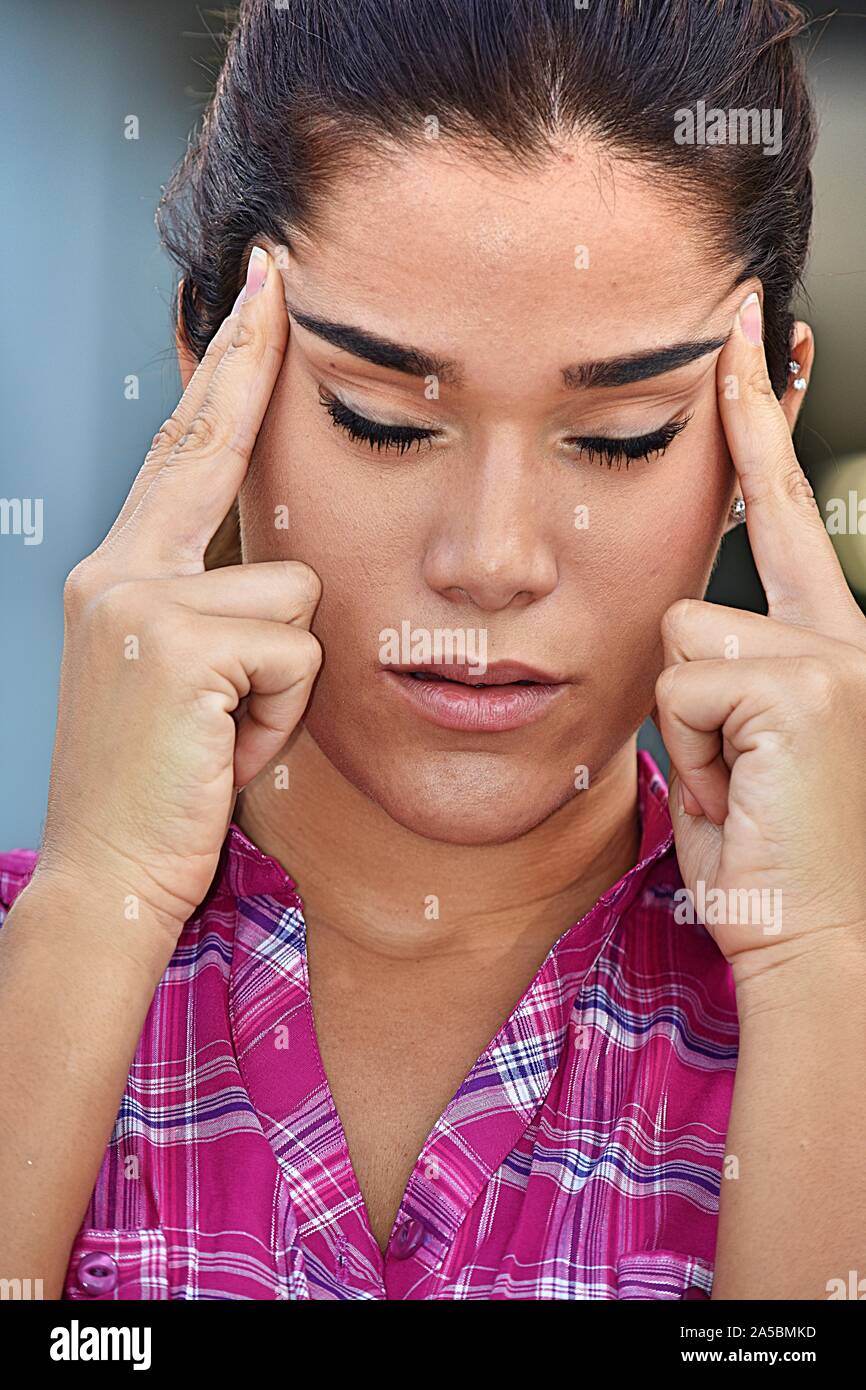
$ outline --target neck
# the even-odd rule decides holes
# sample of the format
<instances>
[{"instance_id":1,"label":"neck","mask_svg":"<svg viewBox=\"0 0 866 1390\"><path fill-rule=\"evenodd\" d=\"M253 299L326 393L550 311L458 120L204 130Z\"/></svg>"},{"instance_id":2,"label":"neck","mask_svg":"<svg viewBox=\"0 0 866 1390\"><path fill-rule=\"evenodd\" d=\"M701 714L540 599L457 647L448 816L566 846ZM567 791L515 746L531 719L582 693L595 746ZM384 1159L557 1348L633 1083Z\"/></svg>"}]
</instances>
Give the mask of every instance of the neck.
<instances>
[{"instance_id":1,"label":"neck","mask_svg":"<svg viewBox=\"0 0 866 1390\"><path fill-rule=\"evenodd\" d=\"M302 727L274 763L288 768L288 789L279 789L273 767L266 768L241 795L234 821L262 851L276 858L299 884L307 925L340 938L346 950L393 962L493 954L544 951L636 862L640 839L637 793L636 736L630 739L589 786L528 833L504 844L463 846L426 839L400 825L338 772Z\"/></svg>"}]
</instances>

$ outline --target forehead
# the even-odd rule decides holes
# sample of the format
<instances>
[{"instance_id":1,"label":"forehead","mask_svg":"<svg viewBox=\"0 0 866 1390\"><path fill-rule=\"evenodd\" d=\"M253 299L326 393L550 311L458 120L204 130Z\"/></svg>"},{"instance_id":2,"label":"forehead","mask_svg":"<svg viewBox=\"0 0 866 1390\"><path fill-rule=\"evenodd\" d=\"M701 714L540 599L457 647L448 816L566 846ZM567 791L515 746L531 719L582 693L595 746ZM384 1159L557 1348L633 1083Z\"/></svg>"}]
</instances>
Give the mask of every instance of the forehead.
<instances>
[{"instance_id":1,"label":"forehead","mask_svg":"<svg viewBox=\"0 0 866 1390\"><path fill-rule=\"evenodd\" d=\"M304 309L473 364L482 351L489 363L528 353L537 364L609 356L704 335L708 327L728 326L718 313L733 286L735 266L716 251L701 213L673 194L662 175L608 155L591 143L575 141L535 171L491 168L439 140L422 150L373 161L335 183L319 207L315 232L292 242L293 254L285 274L287 289Z\"/></svg>"}]
</instances>

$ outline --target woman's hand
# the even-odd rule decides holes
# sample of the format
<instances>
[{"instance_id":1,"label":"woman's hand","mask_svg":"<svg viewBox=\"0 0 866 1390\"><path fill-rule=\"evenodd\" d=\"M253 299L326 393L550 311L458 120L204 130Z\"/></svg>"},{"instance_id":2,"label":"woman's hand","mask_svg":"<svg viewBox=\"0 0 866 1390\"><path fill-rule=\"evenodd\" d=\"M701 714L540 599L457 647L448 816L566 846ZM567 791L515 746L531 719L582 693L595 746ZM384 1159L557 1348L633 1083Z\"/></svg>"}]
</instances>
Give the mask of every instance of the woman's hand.
<instances>
[{"instance_id":1,"label":"woman's hand","mask_svg":"<svg viewBox=\"0 0 866 1390\"><path fill-rule=\"evenodd\" d=\"M214 874L237 792L278 752L304 711L322 654L309 628L320 593L319 577L303 563L281 561L204 571L205 548L238 493L285 352L288 323L279 271L267 254L251 256L244 300L221 325L173 414L158 432L119 516L104 542L70 574L65 593L66 630L47 820L37 878L93 885L116 897L119 924L139 914L177 934L205 895Z\"/></svg>"},{"instance_id":2,"label":"woman's hand","mask_svg":"<svg viewBox=\"0 0 866 1390\"><path fill-rule=\"evenodd\" d=\"M662 621L665 667L655 687L660 729L672 762L671 808L679 866L696 911L732 966L737 982L800 958L815 945L853 945L859 957L866 949L866 620L851 595L792 444L789 425L769 383L762 340L759 303L744 304L718 362L720 412L745 504L750 543L768 601L768 617L688 599L673 604Z\"/></svg>"}]
</instances>

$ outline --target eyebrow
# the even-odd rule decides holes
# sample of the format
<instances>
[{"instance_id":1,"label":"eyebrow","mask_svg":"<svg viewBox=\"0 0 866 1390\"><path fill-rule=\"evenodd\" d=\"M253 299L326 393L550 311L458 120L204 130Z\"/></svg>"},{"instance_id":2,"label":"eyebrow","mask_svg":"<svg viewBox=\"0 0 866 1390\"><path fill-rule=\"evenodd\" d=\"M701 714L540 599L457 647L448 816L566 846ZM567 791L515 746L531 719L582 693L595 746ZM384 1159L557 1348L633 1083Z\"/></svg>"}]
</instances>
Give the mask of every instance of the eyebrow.
<instances>
[{"instance_id":1,"label":"eyebrow","mask_svg":"<svg viewBox=\"0 0 866 1390\"><path fill-rule=\"evenodd\" d=\"M562 369L565 386L572 389L600 386L609 387L627 385L658 376L687 364L723 346L727 338L688 341L648 352L640 352L616 358L578 364Z\"/></svg>"},{"instance_id":2,"label":"eyebrow","mask_svg":"<svg viewBox=\"0 0 866 1390\"><path fill-rule=\"evenodd\" d=\"M289 306L289 310L298 323L334 346L381 367L402 372L415 377L436 376L442 383L457 386L461 385L462 375L457 363L418 348L405 346L353 326L320 319L298 311Z\"/></svg>"},{"instance_id":3,"label":"eyebrow","mask_svg":"<svg viewBox=\"0 0 866 1390\"><path fill-rule=\"evenodd\" d=\"M357 327L321 319L288 306L289 311L301 326L336 347L380 367L418 377L435 376L441 383L458 386L462 383L462 372L457 362L416 347L402 345ZM687 364L723 346L727 338L684 342L648 352L641 352L615 358L576 364L562 369L562 378L566 389L586 389L590 387L614 387L636 383L665 373Z\"/></svg>"}]
</instances>

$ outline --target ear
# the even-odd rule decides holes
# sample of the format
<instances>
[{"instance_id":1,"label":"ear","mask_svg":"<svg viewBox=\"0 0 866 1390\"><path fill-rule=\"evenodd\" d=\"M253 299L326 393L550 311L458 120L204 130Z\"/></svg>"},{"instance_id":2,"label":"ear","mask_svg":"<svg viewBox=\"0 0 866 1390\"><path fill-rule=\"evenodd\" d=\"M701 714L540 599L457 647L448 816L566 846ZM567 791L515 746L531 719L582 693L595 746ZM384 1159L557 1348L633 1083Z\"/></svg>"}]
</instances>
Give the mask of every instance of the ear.
<instances>
[{"instance_id":1,"label":"ear","mask_svg":"<svg viewBox=\"0 0 866 1390\"><path fill-rule=\"evenodd\" d=\"M181 279L178 288L176 323L176 347L179 369L183 391L185 391L198 365L198 360L191 351L184 336L182 326L181 305L184 280Z\"/></svg>"},{"instance_id":2,"label":"ear","mask_svg":"<svg viewBox=\"0 0 866 1390\"><path fill-rule=\"evenodd\" d=\"M786 389L780 401L789 429L793 432L806 392L803 382L808 384L813 370L815 351L814 335L809 325L804 322L796 321L792 328ZM797 364L796 370L791 367L793 363ZM798 388L797 382L802 383Z\"/></svg>"}]
</instances>

